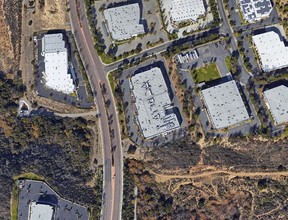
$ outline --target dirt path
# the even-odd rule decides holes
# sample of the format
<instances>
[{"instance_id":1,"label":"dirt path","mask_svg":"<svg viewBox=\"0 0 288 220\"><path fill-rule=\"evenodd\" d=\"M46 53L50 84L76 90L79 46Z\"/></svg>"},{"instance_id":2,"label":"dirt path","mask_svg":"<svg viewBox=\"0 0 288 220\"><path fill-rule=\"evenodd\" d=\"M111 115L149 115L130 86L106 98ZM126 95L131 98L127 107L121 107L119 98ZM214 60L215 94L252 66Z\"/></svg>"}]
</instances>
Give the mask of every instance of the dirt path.
<instances>
[{"instance_id":1,"label":"dirt path","mask_svg":"<svg viewBox=\"0 0 288 220\"><path fill-rule=\"evenodd\" d=\"M217 170L219 171L210 171L198 174L192 175L172 175L158 174L152 171L149 171L156 176L155 177L156 182L165 182L172 179L192 179L204 177L208 177L214 175L227 175L231 177L229 178L238 177L247 177L266 176L270 176L277 177L284 176L288 176L288 171L278 172L236 172L221 170Z\"/></svg>"},{"instance_id":2,"label":"dirt path","mask_svg":"<svg viewBox=\"0 0 288 220\"><path fill-rule=\"evenodd\" d=\"M275 208L267 212L262 214L256 215L256 218L260 218L264 216L268 216L275 212L276 212L282 208L284 206L280 204L277 204L279 205Z\"/></svg>"},{"instance_id":3,"label":"dirt path","mask_svg":"<svg viewBox=\"0 0 288 220\"><path fill-rule=\"evenodd\" d=\"M68 114L62 113L56 113L55 111L55 115L63 117L77 118L78 117L93 116L97 116L95 115L99 112L95 111L87 111L89 112L75 113L66 113Z\"/></svg>"}]
</instances>

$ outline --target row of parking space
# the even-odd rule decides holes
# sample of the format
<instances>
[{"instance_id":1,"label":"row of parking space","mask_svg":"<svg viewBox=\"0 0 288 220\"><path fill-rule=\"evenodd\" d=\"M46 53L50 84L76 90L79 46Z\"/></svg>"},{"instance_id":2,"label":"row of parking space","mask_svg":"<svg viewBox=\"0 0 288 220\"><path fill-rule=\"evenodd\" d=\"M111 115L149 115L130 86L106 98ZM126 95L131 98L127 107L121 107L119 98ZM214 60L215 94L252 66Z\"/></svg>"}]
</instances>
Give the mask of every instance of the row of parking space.
<instances>
[{"instance_id":1,"label":"row of parking space","mask_svg":"<svg viewBox=\"0 0 288 220\"><path fill-rule=\"evenodd\" d=\"M178 62L182 64L182 63L186 63L187 62L192 61L199 58L199 54L198 54L197 50L193 50L193 51L185 53L178 54L177 57Z\"/></svg>"}]
</instances>

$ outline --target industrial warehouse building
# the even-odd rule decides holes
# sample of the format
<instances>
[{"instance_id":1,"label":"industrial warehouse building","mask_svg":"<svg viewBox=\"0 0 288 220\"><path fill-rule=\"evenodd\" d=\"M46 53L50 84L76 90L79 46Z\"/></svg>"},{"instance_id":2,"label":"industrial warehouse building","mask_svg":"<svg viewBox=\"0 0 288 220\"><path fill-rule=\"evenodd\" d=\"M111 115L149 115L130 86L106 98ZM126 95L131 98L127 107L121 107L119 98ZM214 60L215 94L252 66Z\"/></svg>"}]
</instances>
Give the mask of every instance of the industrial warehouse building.
<instances>
[{"instance_id":1,"label":"industrial warehouse building","mask_svg":"<svg viewBox=\"0 0 288 220\"><path fill-rule=\"evenodd\" d=\"M108 26L108 29L111 34L113 39L116 40L121 40L130 38L139 34L144 34L145 32L144 25L140 23L141 19L141 15L140 8L137 2L133 4L132 4L111 8L107 8L109 9L104 10L104 15L106 22Z\"/></svg>"},{"instance_id":2,"label":"industrial warehouse building","mask_svg":"<svg viewBox=\"0 0 288 220\"><path fill-rule=\"evenodd\" d=\"M263 71L266 72L272 71L274 70L283 68L288 66L288 46L286 46L284 42L277 33L273 31L268 32L252 36L252 39L258 53L262 66Z\"/></svg>"},{"instance_id":3,"label":"industrial warehouse building","mask_svg":"<svg viewBox=\"0 0 288 220\"><path fill-rule=\"evenodd\" d=\"M251 23L266 17L270 14L273 8L270 0L239 0L240 7L243 15L243 18L247 21Z\"/></svg>"},{"instance_id":4,"label":"industrial warehouse building","mask_svg":"<svg viewBox=\"0 0 288 220\"><path fill-rule=\"evenodd\" d=\"M135 103L137 111L137 115L140 127L145 138L151 138L160 134L170 131L174 130L180 127L179 120L170 99L169 94L168 88L160 68L156 67L151 69L137 74L131 77L130 82L130 87L133 93L135 99Z\"/></svg>"},{"instance_id":5,"label":"industrial warehouse building","mask_svg":"<svg viewBox=\"0 0 288 220\"><path fill-rule=\"evenodd\" d=\"M264 91L264 96L266 104L272 115L275 123L276 125L284 123L288 121L288 89L286 85L280 85L278 86Z\"/></svg>"},{"instance_id":6,"label":"industrial warehouse building","mask_svg":"<svg viewBox=\"0 0 288 220\"><path fill-rule=\"evenodd\" d=\"M53 220L54 211L54 207L47 204L40 204L35 202L31 202L29 208L29 213L28 220Z\"/></svg>"},{"instance_id":7,"label":"industrial warehouse building","mask_svg":"<svg viewBox=\"0 0 288 220\"><path fill-rule=\"evenodd\" d=\"M220 129L228 127L242 122L249 119L248 111L244 103L239 91L235 80L231 80L217 85L202 89L202 96L207 109L210 120L212 124L215 129Z\"/></svg>"},{"instance_id":8,"label":"industrial warehouse building","mask_svg":"<svg viewBox=\"0 0 288 220\"><path fill-rule=\"evenodd\" d=\"M65 46L65 42L63 38L63 34L59 33L55 34L45 34L42 39L42 48L41 55L44 56L45 70L43 74L45 85L49 88L66 94L70 94L74 92L75 88L71 74L68 73L68 58L67 49Z\"/></svg>"},{"instance_id":9,"label":"industrial warehouse building","mask_svg":"<svg viewBox=\"0 0 288 220\"><path fill-rule=\"evenodd\" d=\"M172 20L175 22L179 22L183 21L188 20L196 21L198 17L205 14L205 9L204 5L203 0L172 0L171 3L171 12L170 10Z\"/></svg>"}]
</instances>

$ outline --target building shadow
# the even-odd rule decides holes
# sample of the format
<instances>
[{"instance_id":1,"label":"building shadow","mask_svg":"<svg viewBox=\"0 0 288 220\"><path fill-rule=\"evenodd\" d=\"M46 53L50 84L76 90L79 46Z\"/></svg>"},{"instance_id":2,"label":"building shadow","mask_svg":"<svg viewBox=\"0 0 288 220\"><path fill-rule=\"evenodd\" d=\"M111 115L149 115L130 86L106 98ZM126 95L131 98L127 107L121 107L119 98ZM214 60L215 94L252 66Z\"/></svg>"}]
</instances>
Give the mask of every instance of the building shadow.
<instances>
[{"instance_id":1,"label":"building shadow","mask_svg":"<svg viewBox=\"0 0 288 220\"><path fill-rule=\"evenodd\" d=\"M249 101L245 93L245 91L244 87L239 84L240 83L236 81L236 84L238 89L243 101L249 116L249 117L253 116L251 108L249 104Z\"/></svg>"},{"instance_id":2,"label":"building shadow","mask_svg":"<svg viewBox=\"0 0 288 220\"><path fill-rule=\"evenodd\" d=\"M58 204L58 199L56 195L48 194L43 194L45 195L41 195L38 200L37 203L50 205L53 206L57 206Z\"/></svg>"},{"instance_id":3,"label":"building shadow","mask_svg":"<svg viewBox=\"0 0 288 220\"><path fill-rule=\"evenodd\" d=\"M263 91L263 92L267 90L273 89L273 88L283 85L287 87L288 87L288 81L284 79L276 81L275 81L268 84L264 86Z\"/></svg>"},{"instance_id":4,"label":"building shadow","mask_svg":"<svg viewBox=\"0 0 288 220\"><path fill-rule=\"evenodd\" d=\"M234 79L233 78L231 75L226 75L226 76L216 79L206 82L201 86L201 89L206 89L220 84L225 83Z\"/></svg>"},{"instance_id":5,"label":"building shadow","mask_svg":"<svg viewBox=\"0 0 288 220\"><path fill-rule=\"evenodd\" d=\"M36 110L32 110L30 114L30 116L40 115L43 116L55 116L54 112L48 111L47 109L40 107L40 108Z\"/></svg>"}]
</instances>

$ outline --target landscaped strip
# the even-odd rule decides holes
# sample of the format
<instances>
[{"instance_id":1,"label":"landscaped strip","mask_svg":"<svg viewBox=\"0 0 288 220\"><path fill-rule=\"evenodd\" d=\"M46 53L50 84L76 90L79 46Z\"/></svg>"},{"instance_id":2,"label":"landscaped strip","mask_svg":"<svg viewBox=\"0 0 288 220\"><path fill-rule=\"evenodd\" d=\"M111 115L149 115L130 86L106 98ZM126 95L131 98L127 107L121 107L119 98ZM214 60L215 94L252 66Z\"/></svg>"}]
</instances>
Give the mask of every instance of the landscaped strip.
<instances>
[{"instance_id":1,"label":"landscaped strip","mask_svg":"<svg viewBox=\"0 0 288 220\"><path fill-rule=\"evenodd\" d=\"M18 179L25 179L38 180L43 181L44 179L44 177L36 174L32 172L27 172L13 177L14 182L12 191L11 196L11 220L17 220L18 218L18 188L17 183Z\"/></svg>"},{"instance_id":2,"label":"landscaped strip","mask_svg":"<svg viewBox=\"0 0 288 220\"><path fill-rule=\"evenodd\" d=\"M18 218L18 190L17 183L14 183L11 195L11 220L17 220Z\"/></svg>"}]
</instances>

